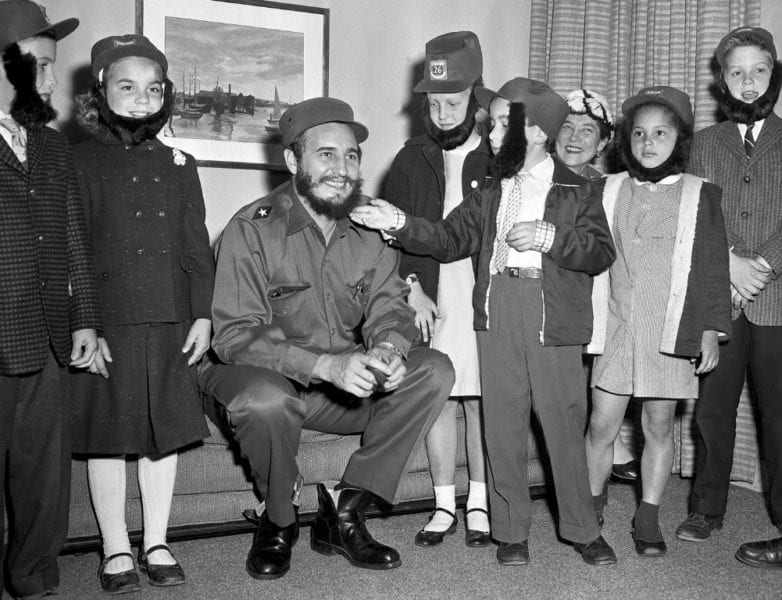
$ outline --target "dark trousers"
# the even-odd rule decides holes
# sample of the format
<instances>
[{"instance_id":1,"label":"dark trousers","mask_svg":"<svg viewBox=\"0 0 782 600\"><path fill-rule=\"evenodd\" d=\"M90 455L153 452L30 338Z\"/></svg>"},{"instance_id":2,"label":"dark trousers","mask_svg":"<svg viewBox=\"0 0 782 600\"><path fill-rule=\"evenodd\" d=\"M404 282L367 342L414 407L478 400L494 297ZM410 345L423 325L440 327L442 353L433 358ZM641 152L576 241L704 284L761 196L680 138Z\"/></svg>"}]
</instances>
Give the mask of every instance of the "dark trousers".
<instances>
[{"instance_id":1,"label":"dark trousers","mask_svg":"<svg viewBox=\"0 0 782 600\"><path fill-rule=\"evenodd\" d=\"M503 542L519 542L528 539L531 522L531 507L528 478L528 446L531 407L540 421L551 462L559 515L559 533L563 538L580 543L589 542L600 536L589 487L584 442L586 418L586 388L581 346L544 346L540 339L543 320L541 280L511 278L506 275L492 276L489 309L489 331L478 332L482 386L482 407L486 441L492 537Z\"/></svg>"},{"instance_id":2,"label":"dark trousers","mask_svg":"<svg viewBox=\"0 0 782 600\"><path fill-rule=\"evenodd\" d=\"M235 365L215 365L200 375L204 392L225 409L228 423L249 463L257 486L266 503L269 518L279 526L287 526L295 520L291 498L298 471L296 458L302 428L337 434L363 433L362 446L350 456L342 481L352 487L363 488L392 503L396 502L401 478L407 471L414 452L440 413L453 385L454 377L450 360L442 353L426 348L411 349L406 365L408 370L398 389L389 394L378 394L363 400L344 393L329 385L300 386L275 371L259 367Z\"/></svg>"},{"instance_id":3,"label":"dark trousers","mask_svg":"<svg viewBox=\"0 0 782 600\"><path fill-rule=\"evenodd\" d=\"M9 540L6 559L10 577L9 586L18 596L27 596L41 593L60 584L57 558L67 534L70 487L70 448L63 388L65 381L63 370L57 363L53 355L49 354L48 362L41 371L23 376L0 376L0 493L0 515L3 511L6 491L9 499ZM0 594L2 589L2 574L0 574Z\"/></svg>"},{"instance_id":4,"label":"dark trousers","mask_svg":"<svg viewBox=\"0 0 782 600\"><path fill-rule=\"evenodd\" d=\"M696 405L695 418L697 428L696 473L690 501L690 510L708 515L723 516L726 510L736 431L735 426L737 408L747 369L757 398L759 413L758 429L762 443L762 454L766 461L769 491L769 503L772 521L782 527L782 326L758 326L750 323L743 314L733 322L731 339L720 347L720 358L718 366L701 380L699 400Z\"/></svg>"}]
</instances>

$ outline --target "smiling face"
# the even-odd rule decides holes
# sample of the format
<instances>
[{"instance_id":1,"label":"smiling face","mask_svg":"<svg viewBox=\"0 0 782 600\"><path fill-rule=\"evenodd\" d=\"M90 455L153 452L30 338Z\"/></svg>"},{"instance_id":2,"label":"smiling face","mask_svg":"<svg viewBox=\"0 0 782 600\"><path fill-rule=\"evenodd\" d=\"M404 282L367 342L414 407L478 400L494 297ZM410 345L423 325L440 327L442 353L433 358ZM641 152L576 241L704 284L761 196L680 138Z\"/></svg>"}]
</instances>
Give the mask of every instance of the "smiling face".
<instances>
[{"instance_id":1,"label":"smiling face","mask_svg":"<svg viewBox=\"0 0 782 600\"><path fill-rule=\"evenodd\" d=\"M640 107L635 113L630 134L630 145L632 154L639 163L646 169L652 169L658 167L668 159L675 149L678 133L672 113L659 105L649 105Z\"/></svg>"},{"instance_id":2,"label":"smiling face","mask_svg":"<svg viewBox=\"0 0 782 600\"><path fill-rule=\"evenodd\" d=\"M41 35L40 37L28 38L19 41L18 45L22 54L31 53L36 59L36 89L43 100L48 103L51 99L51 95L54 89L57 84L57 80L54 72L54 66L56 59L56 40Z\"/></svg>"},{"instance_id":3,"label":"smiling face","mask_svg":"<svg viewBox=\"0 0 782 600\"><path fill-rule=\"evenodd\" d=\"M580 173L584 168L605 146L608 140L600 138L600 128L596 120L586 114L570 114L561 127L555 141L555 147L557 155L573 172Z\"/></svg>"},{"instance_id":4,"label":"smiling face","mask_svg":"<svg viewBox=\"0 0 782 600\"><path fill-rule=\"evenodd\" d=\"M163 102L163 84L164 80L160 65L150 59L142 57L127 57L117 61L105 69L103 83L106 99L111 111L120 116L134 118L144 118L157 112L161 109Z\"/></svg>"},{"instance_id":5,"label":"smiling face","mask_svg":"<svg viewBox=\"0 0 782 600\"><path fill-rule=\"evenodd\" d=\"M754 46L739 46L732 49L725 57L725 66L723 70L723 78L731 95L736 99L749 104L753 102L767 91L769 87L773 66L770 55L764 49Z\"/></svg>"}]
</instances>

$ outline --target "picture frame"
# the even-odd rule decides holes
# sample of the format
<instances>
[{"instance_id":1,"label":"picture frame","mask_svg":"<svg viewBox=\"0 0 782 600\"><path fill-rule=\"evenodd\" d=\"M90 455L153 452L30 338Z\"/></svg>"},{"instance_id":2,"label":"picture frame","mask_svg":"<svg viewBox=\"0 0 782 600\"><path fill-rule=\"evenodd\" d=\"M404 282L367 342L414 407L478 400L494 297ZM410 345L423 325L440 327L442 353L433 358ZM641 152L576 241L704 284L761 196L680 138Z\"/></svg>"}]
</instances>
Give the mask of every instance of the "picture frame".
<instances>
[{"instance_id":1,"label":"picture frame","mask_svg":"<svg viewBox=\"0 0 782 600\"><path fill-rule=\"evenodd\" d=\"M136 0L136 32L144 35L166 55L169 63L168 76L175 86L175 106L171 120L161 136L162 142L193 154L199 166L229 168L285 170L279 128L279 116L289 106L307 98L328 95L329 9L263 0Z\"/></svg>"}]
</instances>

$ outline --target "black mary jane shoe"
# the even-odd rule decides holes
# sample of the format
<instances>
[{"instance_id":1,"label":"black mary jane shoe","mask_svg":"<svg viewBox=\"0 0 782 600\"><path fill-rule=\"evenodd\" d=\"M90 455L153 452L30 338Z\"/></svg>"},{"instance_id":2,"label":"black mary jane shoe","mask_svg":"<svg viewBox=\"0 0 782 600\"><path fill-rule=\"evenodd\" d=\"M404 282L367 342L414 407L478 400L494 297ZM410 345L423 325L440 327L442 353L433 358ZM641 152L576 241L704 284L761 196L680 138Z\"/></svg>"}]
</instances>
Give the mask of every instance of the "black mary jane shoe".
<instances>
[{"instance_id":1,"label":"black mary jane shoe","mask_svg":"<svg viewBox=\"0 0 782 600\"><path fill-rule=\"evenodd\" d=\"M104 572L108 563L113 559L122 556L127 556L133 559L132 554L126 552L122 552L107 557L102 560L98 570L98 576L102 590L107 593L114 595L136 592L140 590L139 576L134 568L117 573L108 574Z\"/></svg>"},{"instance_id":2,"label":"black mary jane shoe","mask_svg":"<svg viewBox=\"0 0 782 600\"><path fill-rule=\"evenodd\" d=\"M437 511L443 512L452 518L452 524L444 531L439 532L435 531L428 531L424 529L420 530L416 535L414 539L414 543L419 546L426 547L435 546L440 544L443 542L445 535L452 535L456 530L458 521L455 514L443 508L436 508L429 520L434 516Z\"/></svg>"},{"instance_id":3,"label":"black mary jane shoe","mask_svg":"<svg viewBox=\"0 0 782 600\"><path fill-rule=\"evenodd\" d=\"M491 537L490 532L486 532L478 530L474 530L466 527L465 540L465 545L469 547L485 547L490 545L491 541ZM465 511L465 525L468 523L467 515L472 512L482 512L488 517L488 512L482 508L473 508Z\"/></svg>"},{"instance_id":4,"label":"black mary jane shoe","mask_svg":"<svg viewBox=\"0 0 782 600\"><path fill-rule=\"evenodd\" d=\"M611 470L611 478L615 481L625 483L633 483L637 481L640 473L640 463L636 458L626 463L613 464Z\"/></svg>"},{"instance_id":5,"label":"black mary jane shoe","mask_svg":"<svg viewBox=\"0 0 782 600\"><path fill-rule=\"evenodd\" d=\"M666 555L667 551L667 546L664 540L653 542L642 539L636 535L635 528L632 528L631 533L637 554L642 557L662 557Z\"/></svg>"},{"instance_id":6,"label":"black mary jane shoe","mask_svg":"<svg viewBox=\"0 0 782 600\"><path fill-rule=\"evenodd\" d=\"M139 552L138 561L139 566L142 572L146 574L150 585L161 587L180 585L185 583L185 575L181 567L178 562L171 564L159 564L149 563L148 559L148 555L157 550L166 550L171 553L170 549L165 545L160 544Z\"/></svg>"}]
</instances>

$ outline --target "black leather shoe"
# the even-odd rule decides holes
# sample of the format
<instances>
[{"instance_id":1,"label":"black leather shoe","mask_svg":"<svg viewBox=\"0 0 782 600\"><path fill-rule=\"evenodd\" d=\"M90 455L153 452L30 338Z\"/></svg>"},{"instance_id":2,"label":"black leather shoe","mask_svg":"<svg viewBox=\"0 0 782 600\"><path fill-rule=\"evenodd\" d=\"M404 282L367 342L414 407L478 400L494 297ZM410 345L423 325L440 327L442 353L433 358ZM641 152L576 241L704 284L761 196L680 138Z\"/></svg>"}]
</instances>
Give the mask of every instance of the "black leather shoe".
<instances>
[{"instance_id":1,"label":"black leather shoe","mask_svg":"<svg viewBox=\"0 0 782 600\"><path fill-rule=\"evenodd\" d=\"M685 541L698 542L705 541L709 539L713 531L721 529L723 525L721 517L711 516L696 512L690 512L688 516L677 528L675 532L678 538Z\"/></svg>"},{"instance_id":2,"label":"black leather shoe","mask_svg":"<svg viewBox=\"0 0 782 600\"><path fill-rule=\"evenodd\" d=\"M514 543L510 543L500 542L497 552L497 558L500 565L519 566L527 565L530 561L528 547L528 541Z\"/></svg>"},{"instance_id":3,"label":"black leather shoe","mask_svg":"<svg viewBox=\"0 0 782 600\"><path fill-rule=\"evenodd\" d=\"M617 562L616 555L611 547L601 535L594 540L586 544L576 543L573 544L575 548L581 555L585 563L596 566L600 566L614 564Z\"/></svg>"},{"instance_id":4,"label":"black leather shoe","mask_svg":"<svg viewBox=\"0 0 782 600\"><path fill-rule=\"evenodd\" d=\"M427 531L424 529L420 530L416 535L414 539L414 543L419 546L426 547L438 545L443 542L445 535L452 535L456 530L458 521L455 515L446 509L437 507L430 518L431 519L437 511L444 512L452 518L452 524L444 531L439 532L435 531Z\"/></svg>"},{"instance_id":5,"label":"black leather shoe","mask_svg":"<svg viewBox=\"0 0 782 600\"><path fill-rule=\"evenodd\" d=\"M401 566L401 560L397 551L374 540L365 525L364 511L371 503L374 497L372 493L365 490L353 488L345 488L340 491L338 506L335 506L331 495L323 484L317 485L319 506L318 511L311 529L311 546L313 550L326 555L341 554L354 566L370 569L389 569Z\"/></svg>"},{"instance_id":6,"label":"black leather shoe","mask_svg":"<svg viewBox=\"0 0 782 600\"><path fill-rule=\"evenodd\" d=\"M286 574L290 568L291 552L298 538L299 530L297 520L285 527L279 527L269 519L267 511L263 511L246 562L246 569L249 575L256 579L276 579Z\"/></svg>"},{"instance_id":7,"label":"black leather shoe","mask_svg":"<svg viewBox=\"0 0 782 600\"><path fill-rule=\"evenodd\" d=\"M615 481L631 483L637 481L640 471L640 463L636 458L628 462L619 464L612 464L611 476Z\"/></svg>"},{"instance_id":8,"label":"black leather shoe","mask_svg":"<svg viewBox=\"0 0 782 600\"><path fill-rule=\"evenodd\" d=\"M490 532L487 532L466 528L465 545L469 547L485 547L489 545L491 540ZM482 512L488 517L488 513L485 509L479 508L473 508L465 511L465 526L468 524L467 515L472 512Z\"/></svg>"},{"instance_id":9,"label":"black leather shoe","mask_svg":"<svg viewBox=\"0 0 782 600\"><path fill-rule=\"evenodd\" d=\"M162 587L180 585L185 583L185 575L181 567L178 562L171 564L159 564L149 563L148 558L148 554L160 549L171 550L165 545L157 545L148 549L144 552L139 551L138 562L140 570L147 575L150 585Z\"/></svg>"},{"instance_id":10,"label":"black leather shoe","mask_svg":"<svg viewBox=\"0 0 782 600\"><path fill-rule=\"evenodd\" d=\"M107 564L113 559L120 556L127 556L133 559L132 554L124 552L111 555L103 559L98 570L98 575L101 587L104 592L115 595L135 592L140 590L139 578L135 568L117 573L109 574L104 573Z\"/></svg>"},{"instance_id":11,"label":"black leather shoe","mask_svg":"<svg viewBox=\"0 0 782 600\"><path fill-rule=\"evenodd\" d=\"M775 539L745 543L740 546L735 555L737 559L745 564L755 567L769 569L782 569L782 536Z\"/></svg>"},{"instance_id":12,"label":"black leather shoe","mask_svg":"<svg viewBox=\"0 0 782 600\"><path fill-rule=\"evenodd\" d=\"M634 542L636 552L639 556L646 557L663 557L667 552L667 546L664 540L655 542L647 541L640 538L636 535L635 527L631 531L631 535Z\"/></svg>"}]
</instances>

